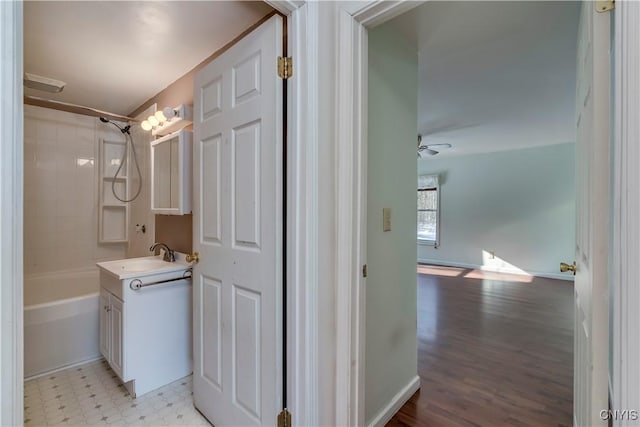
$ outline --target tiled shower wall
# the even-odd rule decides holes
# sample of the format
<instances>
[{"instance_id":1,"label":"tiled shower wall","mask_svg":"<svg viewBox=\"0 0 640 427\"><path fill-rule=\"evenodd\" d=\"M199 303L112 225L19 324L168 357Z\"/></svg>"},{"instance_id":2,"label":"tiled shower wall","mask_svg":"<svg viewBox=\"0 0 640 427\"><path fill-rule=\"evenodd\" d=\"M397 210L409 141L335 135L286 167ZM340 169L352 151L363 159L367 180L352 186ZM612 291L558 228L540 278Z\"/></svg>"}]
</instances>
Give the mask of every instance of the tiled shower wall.
<instances>
[{"instance_id":1,"label":"tiled shower wall","mask_svg":"<svg viewBox=\"0 0 640 427\"><path fill-rule=\"evenodd\" d=\"M98 138L120 140L124 136L112 126L103 124L96 118L28 105L25 108L24 151L24 267L25 275L92 267L97 261L125 258L126 244L98 244L98 238Z\"/></svg>"}]
</instances>

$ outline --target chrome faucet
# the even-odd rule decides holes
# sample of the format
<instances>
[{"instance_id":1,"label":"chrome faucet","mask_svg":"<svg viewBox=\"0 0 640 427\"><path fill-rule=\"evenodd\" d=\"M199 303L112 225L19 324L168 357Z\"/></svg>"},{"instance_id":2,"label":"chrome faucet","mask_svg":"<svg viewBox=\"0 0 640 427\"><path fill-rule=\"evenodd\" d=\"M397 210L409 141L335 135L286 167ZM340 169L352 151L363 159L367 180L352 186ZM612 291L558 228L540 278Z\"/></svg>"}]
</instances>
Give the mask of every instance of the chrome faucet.
<instances>
[{"instance_id":1,"label":"chrome faucet","mask_svg":"<svg viewBox=\"0 0 640 427\"><path fill-rule=\"evenodd\" d=\"M154 252L157 247L162 247L160 248L164 249L164 253L163 260L169 262L175 262L175 255L174 251L169 248L166 244L162 243L155 243L150 247L150 251Z\"/></svg>"}]
</instances>

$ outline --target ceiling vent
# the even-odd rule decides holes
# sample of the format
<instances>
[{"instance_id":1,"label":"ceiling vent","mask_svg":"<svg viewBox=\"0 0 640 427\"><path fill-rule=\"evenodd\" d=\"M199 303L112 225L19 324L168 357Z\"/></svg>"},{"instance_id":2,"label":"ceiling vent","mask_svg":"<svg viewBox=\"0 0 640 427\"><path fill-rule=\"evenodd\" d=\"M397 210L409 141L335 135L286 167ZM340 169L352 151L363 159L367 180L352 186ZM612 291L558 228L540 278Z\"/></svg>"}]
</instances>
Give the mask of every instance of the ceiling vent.
<instances>
[{"instance_id":1,"label":"ceiling vent","mask_svg":"<svg viewBox=\"0 0 640 427\"><path fill-rule=\"evenodd\" d=\"M30 88L51 93L58 93L62 91L67 83L61 81L28 73L24 73L24 86Z\"/></svg>"}]
</instances>

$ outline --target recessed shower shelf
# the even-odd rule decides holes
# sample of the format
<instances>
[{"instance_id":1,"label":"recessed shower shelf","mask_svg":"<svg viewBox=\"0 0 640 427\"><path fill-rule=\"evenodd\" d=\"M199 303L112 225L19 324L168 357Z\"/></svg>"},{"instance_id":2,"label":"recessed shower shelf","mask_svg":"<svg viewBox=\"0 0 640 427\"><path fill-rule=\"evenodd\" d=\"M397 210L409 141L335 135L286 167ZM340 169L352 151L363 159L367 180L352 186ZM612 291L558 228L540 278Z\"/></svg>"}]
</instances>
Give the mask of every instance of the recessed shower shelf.
<instances>
[{"instance_id":1,"label":"recessed shower shelf","mask_svg":"<svg viewBox=\"0 0 640 427\"><path fill-rule=\"evenodd\" d=\"M100 140L100 148L99 152L101 156L100 167L99 193L100 197L99 216L99 243L126 243L128 239L128 205L117 197L124 199L128 197L129 184L127 175L114 176L119 166L125 147L123 142L116 141ZM126 173L128 164L124 163L122 172Z\"/></svg>"},{"instance_id":2,"label":"recessed shower shelf","mask_svg":"<svg viewBox=\"0 0 640 427\"><path fill-rule=\"evenodd\" d=\"M127 208L126 204L121 206L102 206L102 223L100 229L100 235L102 243L120 243L127 242Z\"/></svg>"}]
</instances>

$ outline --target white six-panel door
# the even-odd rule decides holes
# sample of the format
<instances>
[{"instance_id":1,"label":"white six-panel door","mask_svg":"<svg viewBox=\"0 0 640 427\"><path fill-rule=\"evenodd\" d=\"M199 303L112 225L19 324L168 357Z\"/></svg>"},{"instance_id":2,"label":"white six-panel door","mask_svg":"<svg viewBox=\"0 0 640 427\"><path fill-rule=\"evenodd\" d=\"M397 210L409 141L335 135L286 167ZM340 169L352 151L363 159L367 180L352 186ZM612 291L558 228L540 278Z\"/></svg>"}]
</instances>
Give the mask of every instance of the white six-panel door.
<instances>
[{"instance_id":1,"label":"white six-panel door","mask_svg":"<svg viewBox=\"0 0 640 427\"><path fill-rule=\"evenodd\" d=\"M197 73L194 84L194 249L200 253L200 261L194 268L194 404L215 426L274 425L281 406L282 370L281 298L282 270L282 80L277 77L277 57L281 54L283 42L282 18L275 15Z\"/></svg>"},{"instance_id":2,"label":"white six-panel door","mask_svg":"<svg viewBox=\"0 0 640 427\"><path fill-rule=\"evenodd\" d=\"M605 425L599 411L608 409L608 277L607 273L609 232L609 165L610 113L609 109L610 79L610 14L596 12L594 2L585 1L582 5L578 42L576 107L577 119L576 167L577 203L575 302L574 345L574 424L579 427Z\"/></svg>"}]
</instances>

